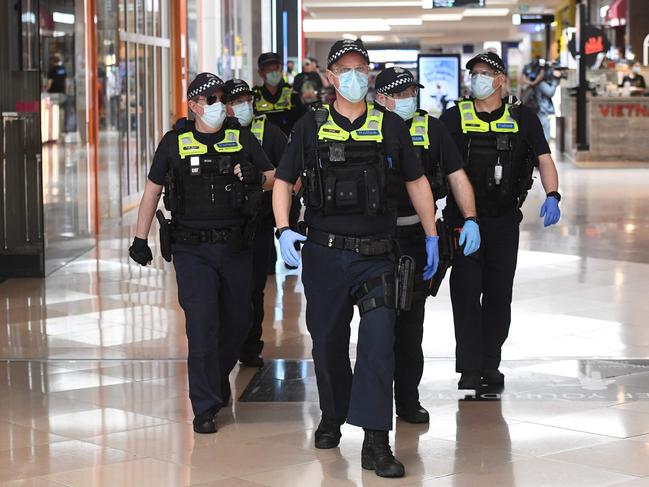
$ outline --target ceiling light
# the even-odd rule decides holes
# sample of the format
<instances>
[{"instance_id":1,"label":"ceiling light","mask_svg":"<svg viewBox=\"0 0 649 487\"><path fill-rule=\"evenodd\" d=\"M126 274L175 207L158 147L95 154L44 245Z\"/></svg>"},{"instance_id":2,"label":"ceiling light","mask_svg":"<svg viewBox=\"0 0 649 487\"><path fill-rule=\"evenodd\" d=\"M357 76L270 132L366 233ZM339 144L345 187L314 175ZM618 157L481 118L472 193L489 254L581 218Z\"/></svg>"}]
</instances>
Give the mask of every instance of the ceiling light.
<instances>
[{"instance_id":1,"label":"ceiling light","mask_svg":"<svg viewBox=\"0 0 649 487\"><path fill-rule=\"evenodd\" d=\"M57 23L62 23L71 25L75 23L75 18L74 14L65 13L57 12L53 12L53 21Z\"/></svg>"},{"instance_id":2,"label":"ceiling light","mask_svg":"<svg viewBox=\"0 0 649 487\"><path fill-rule=\"evenodd\" d=\"M385 40L385 36L379 35L365 35L361 36L361 41L368 43L372 43L381 42ZM370 59L374 60L372 56L370 54Z\"/></svg>"},{"instance_id":3,"label":"ceiling light","mask_svg":"<svg viewBox=\"0 0 649 487\"><path fill-rule=\"evenodd\" d=\"M438 14L425 14L421 16L422 21L460 21L463 17L463 13L440 13Z\"/></svg>"},{"instance_id":4,"label":"ceiling light","mask_svg":"<svg viewBox=\"0 0 649 487\"><path fill-rule=\"evenodd\" d=\"M342 33L342 38L345 39L352 40L356 40L357 38L357 36L353 34L349 33L344 33L343 35Z\"/></svg>"},{"instance_id":5,"label":"ceiling light","mask_svg":"<svg viewBox=\"0 0 649 487\"><path fill-rule=\"evenodd\" d=\"M510 10L507 8L468 8L464 10L464 17L492 17L505 16L509 14Z\"/></svg>"},{"instance_id":6,"label":"ceiling light","mask_svg":"<svg viewBox=\"0 0 649 487\"><path fill-rule=\"evenodd\" d=\"M332 32L383 31L389 31L390 27L383 18L364 19L360 19L304 19L303 24L303 29L305 33L314 32Z\"/></svg>"},{"instance_id":7,"label":"ceiling light","mask_svg":"<svg viewBox=\"0 0 649 487\"><path fill-rule=\"evenodd\" d=\"M422 25L422 18L389 18L384 20L388 25L399 26L417 26Z\"/></svg>"},{"instance_id":8,"label":"ceiling light","mask_svg":"<svg viewBox=\"0 0 649 487\"><path fill-rule=\"evenodd\" d=\"M421 0L416 1L383 1L361 2L347 1L349 2L308 2L307 6L309 9L316 8L347 8L372 7L376 8L381 7L419 7L421 4Z\"/></svg>"}]
</instances>

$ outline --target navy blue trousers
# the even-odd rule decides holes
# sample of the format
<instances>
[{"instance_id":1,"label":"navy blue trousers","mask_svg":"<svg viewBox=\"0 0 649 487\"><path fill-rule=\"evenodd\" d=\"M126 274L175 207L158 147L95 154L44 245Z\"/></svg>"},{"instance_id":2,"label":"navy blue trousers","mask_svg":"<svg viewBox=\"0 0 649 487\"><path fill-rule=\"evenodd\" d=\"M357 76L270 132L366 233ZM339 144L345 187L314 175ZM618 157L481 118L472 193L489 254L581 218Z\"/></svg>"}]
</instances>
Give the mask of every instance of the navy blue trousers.
<instances>
[{"instance_id":1,"label":"navy blue trousers","mask_svg":"<svg viewBox=\"0 0 649 487\"><path fill-rule=\"evenodd\" d=\"M236 364L238 355L251 323L252 255L250 251L234 251L226 244L186 244L175 244L173 248L173 258L178 286L179 302L185 314L188 343L188 364L189 394L194 414L200 414L212 408L219 408L226 405L230 395L229 375Z\"/></svg>"},{"instance_id":2,"label":"navy blue trousers","mask_svg":"<svg viewBox=\"0 0 649 487\"><path fill-rule=\"evenodd\" d=\"M519 226L523 215L518 209L498 217L486 217L480 219L481 247L477 253L467 257L460 252L454 258L450 279L450 288L454 319L456 342L456 372L479 371L498 368L501 361L501 349L508 335L511 319L511 303L519 240Z\"/></svg>"},{"instance_id":3,"label":"navy blue trousers","mask_svg":"<svg viewBox=\"0 0 649 487\"><path fill-rule=\"evenodd\" d=\"M274 220L272 212L263 216L256 231L252 247L253 255L253 266L252 315L252 324L247 337L242 347L240 355L242 358L247 357L253 357L261 354L264 343L261 339L263 329L262 325L264 318L264 291L267 281L268 269L269 263L272 257L271 253L274 243Z\"/></svg>"},{"instance_id":4,"label":"navy blue trousers","mask_svg":"<svg viewBox=\"0 0 649 487\"><path fill-rule=\"evenodd\" d=\"M361 317L356 354L356 361L353 375L349 357L350 326L355 304L353 294L365 281L395 270L392 255L367 257L354 252L329 248L307 241L302 250L303 262L302 277L307 301L306 314L307 326L313 341L313 356L321 409L323 416L341 422L346 422L360 427L379 430L390 430L392 426L394 359L394 334L395 312L393 308L379 307L367 312ZM367 297L377 297L383 295L384 289L379 285Z\"/></svg>"},{"instance_id":5,"label":"navy blue trousers","mask_svg":"<svg viewBox=\"0 0 649 487\"><path fill-rule=\"evenodd\" d=\"M425 234L421 225L417 225L417 231L407 236L397 238L401 253L412 257L415 262L414 291L412 305L410 311L400 311L396 317L395 338L395 366L394 389L396 405L405 407L414 406L419 402L418 388L422 377L424 365L424 359L422 344L424 329L425 307L427 292L426 284L423 280L423 270L426 263Z\"/></svg>"}]
</instances>

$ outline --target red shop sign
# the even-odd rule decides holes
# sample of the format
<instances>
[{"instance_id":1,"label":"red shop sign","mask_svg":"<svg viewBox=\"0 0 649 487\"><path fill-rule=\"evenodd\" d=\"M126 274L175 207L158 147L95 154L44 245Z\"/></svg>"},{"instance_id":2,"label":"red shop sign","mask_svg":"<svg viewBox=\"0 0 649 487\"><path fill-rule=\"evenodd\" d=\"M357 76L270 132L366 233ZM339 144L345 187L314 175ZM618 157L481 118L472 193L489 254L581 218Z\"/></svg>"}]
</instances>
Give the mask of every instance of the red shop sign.
<instances>
[{"instance_id":1,"label":"red shop sign","mask_svg":"<svg viewBox=\"0 0 649 487\"><path fill-rule=\"evenodd\" d=\"M599 105L600 112L603 117L649 117L649 103L608 103Z\"/></svg>"}]
</instances>

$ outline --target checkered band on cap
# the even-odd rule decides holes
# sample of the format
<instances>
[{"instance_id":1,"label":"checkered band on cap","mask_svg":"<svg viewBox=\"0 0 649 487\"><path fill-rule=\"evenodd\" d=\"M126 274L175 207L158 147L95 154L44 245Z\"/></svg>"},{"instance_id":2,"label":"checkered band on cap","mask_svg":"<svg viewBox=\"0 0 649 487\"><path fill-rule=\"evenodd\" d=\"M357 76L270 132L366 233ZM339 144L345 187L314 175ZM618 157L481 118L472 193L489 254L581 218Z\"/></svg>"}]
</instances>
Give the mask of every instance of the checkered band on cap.
<instances>
[{"instance_id":1,"label":"checkered band on cap","mask_svg":"<svg viewBox=\"0 0 649 487\"><path fill-rule=\"evenodd\" d=\"M229 94L233 96L242 93L250 92L251 91L248 85L242 82L239 84L234 86L229 92Z\"/></svg>"},{"instance_id":2,"label":"checkered band on cap","mask_svg":"<svg viewBox=\"0 0 649 487\"><path fill-rule=\"evenodd\" d=\"M473 65L479 62L483 62L490 65L497 71L504 72L505 68L504 64L492 58L485 54L476 57L473 61Z\"/></svg>"},{"instance_id":3,"label":"checkered band on cap","mask_svg":"<svg viewBox=\"0 0 649 487\"><path fill-rule=\"evenodd\" d=\"M386 94L390 93L396 88L403 85L411 85L416 84L414 79L410 74L400 75L399 78L384 86L376 89L377 93Z\"/></svg>"},{"instance_id":4,"label":"checkered band on cap","mask_svg":"<svg viewBox=\"0 0 649 487\"><path fill-rule=\"evenodd\" d=\"M208 89L208 88L223 85L223 82L219 78L215 77L209 79L209 80L197 87L188 93L187 97L190 99L202 93Z\"/></svg>"}]
</instances>

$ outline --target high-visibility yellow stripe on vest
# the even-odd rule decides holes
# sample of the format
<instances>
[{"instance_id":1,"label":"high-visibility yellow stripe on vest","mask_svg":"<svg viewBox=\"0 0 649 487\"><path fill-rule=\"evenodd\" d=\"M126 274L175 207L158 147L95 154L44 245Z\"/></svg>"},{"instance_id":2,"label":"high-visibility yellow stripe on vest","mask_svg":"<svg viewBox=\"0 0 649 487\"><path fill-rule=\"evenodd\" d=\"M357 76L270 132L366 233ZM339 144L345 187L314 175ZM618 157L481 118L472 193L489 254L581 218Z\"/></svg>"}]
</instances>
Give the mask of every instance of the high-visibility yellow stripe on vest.
<instances>
[{"instance_id":1,"label":"high-visibility yellow stripe on vest","mask_svg":"<svg viewBox=\"0 0 649 487\"><path fill-rule=\"evenodd\" d=\"M426 114L422 115L417 113L413 118L410 129L411 138L413 145L418 147L420 146L424 148L424 149L428 149L430 144L429 142L428 127L428 115Z\"/></svg>"},{"instance_id":2,"label":"high-visibility yellow stripe on vest","mask_svg":"<svg viewBox=\"0 0 649 487\"><path fill-rule=\"evenodd\" d=\"M192 132L188 131L178 135L179 153L181 160L188 156L201 155L208 153L208 146L197 141ZM214 145L214 151L221 153L232 153L241 151L244 147L240 144L239 135L239 130L233 129L227 129L222 140Z\"/></svg>"},{"instance_id":3,"label":"high-visibility yellow stripe on vest","mask_svg":"<svg viewBox=\"0 0 649 487\"><path fill-rule=\"evenodd\" d=\"M492 132L503 133L516 133L520 130L517 121L511 116L508 104L505 104L505 108L502 116L497 120L490 122L482 121L477 115L473 101L469 100L465 100L458 103L461 117L461 125L463 133L475 132L482 133Z\"/></svg>"},{"instance_id":4,"label":"high-visibility yellow stripe on vest","mask_svg":"<svg viewBox=\"0 0 649 487\"><path fill-rule=\"evenodd\" d=\"M263 116L256 117L252 120L250 131L255 136L258 141L260 145L263 145L263 141L265 129L266 115L261 115Z\"/></svg>"},{"instance_id":5,"label":"high-visibility yellow stripe on vest","mask_svg":"<svg viewBox=\"0 0 649 487\"><path fill-rule=\"evenodd\" d=\"M280 96L275 103L266 100L260 90L257 91L258 97L255 101L255 112L272 112L283 111L292 109L292 88L289 86L284 86L281 91Z\"/></svg>"},{"instance_id":6,"label":"high-visibility yellow stripe on vest","mask_svg":"<svg viewBox=\"0 0 649 487\"><path fill-rule=\"evenodd\" d=\"M335 123L332 116L328 105L324 105L328 112L328 116L327 120L321 127L318 133L318 139L321 140L347 141L350 137L356 141L364 141L383 142L382 129L383 113L374 108L372 104L367 104L367 115L363 126L351 132L344 130Z\"/></svg>"}]
</instances>

